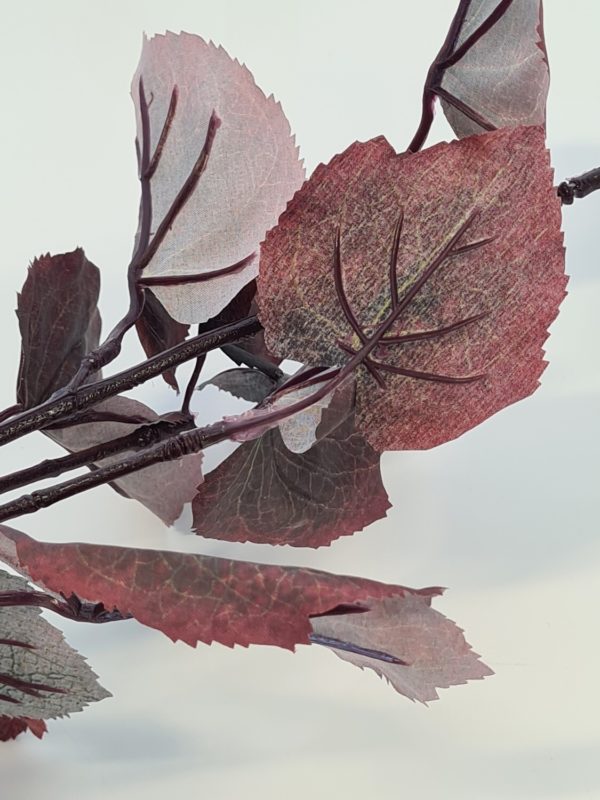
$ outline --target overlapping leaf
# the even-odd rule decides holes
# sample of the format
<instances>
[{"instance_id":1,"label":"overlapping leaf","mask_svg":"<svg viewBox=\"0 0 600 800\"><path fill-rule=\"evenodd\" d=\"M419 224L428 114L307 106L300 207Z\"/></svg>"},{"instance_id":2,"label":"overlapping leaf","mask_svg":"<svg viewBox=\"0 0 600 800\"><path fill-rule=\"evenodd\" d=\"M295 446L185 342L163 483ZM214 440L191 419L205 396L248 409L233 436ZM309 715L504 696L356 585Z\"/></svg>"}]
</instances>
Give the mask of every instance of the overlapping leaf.
<instances>
[{"instance_id":1,"label":"overlapping leaf","mask_svg":"<svg viewBox=\"0 0 600 800\"><path fill-rule=\"evenodd\" d=\"M260 314L271 350L308 364L334 366L353 363L339 374L357 371L356 425L375 449L425 449L457 437L503 407L534 392L544 367L542 346L565 292L564 257L560 227L560 205L553 184L541 127L504 129L400 157L383 138L353 145L326 166L321 165L294 198L263 245L259 281Z\"/></svg>"},{"instance_id":2,"label":"overlapping leaf","mask_svg":"<svg viewBox=\"0 0 600 800\"><path fill-rule=\"evenodd\" d=\"M33 262L18 301L17 313L22 336L22 344L17 399L26 406L38 403L66 384L76 371L84 355L98 345L102 321L97 308L99 277L98 269L86 259L82 249L71 253L44 257ZM202 454L192 454L179 460L153 466L117 480L115 488L142 503L169 525L178 518L185 503L191 501L202 478ZM43 432L71 452L77 452L128 434L144 423L155 423L160 417L143 404L125 397L114 397L96 405L92 411L103 420L62 428L48 428ZM123 453L108 460L124 457ZM109 463L104 459L97 464Z\"/></svg>"},{"instance_id":3,"label":"overlapping leaf","mask_svg":"<svg viewBox=\"0 0 600 800\"><path fill-rule=\"evenodd\" d=\"M52 256L48 254L35 259L29 268L27 278L18 297L17 314L22 342L21 358L17 386L17 400L26 408L34 406L51 396L57 390L63 387L77 370L83 357L98 343L101 322L97 307L100 284L99 269L87 259L83 250L79 248L71 252Z\"/></svg>"},{"instance_id":4,"label":"overlapping leaf","mask_svg":"<svg viewBox=\"0 0 600 800\"><path fill-rule=\"evenodd\" d=\"M6 741L14 739L19 735L29 730L32 733L40 740L47 731L47 728L43 720L35 719L24 717L12 717L0 716L0 741Z\"/></svg>"},{"instance_id":5,"label":"overlapping leaf","mask_svg":"<svg viewBox=\"0 0 600 800\"><path fill-rule=\"evenodd\" d=\"M279 104L265 97L246 68L230 58L224 49L190 34L169 33L144 40L140 64L133 79L132 94L136 109L142 198L136 248L142 270L141 281L154 292L169 314L182 323L203 323L222 309L257 273L259 244L305 176L288 124Z\"/></svg>"},{"instance_id":6,"label":"overlapping leaf","mask_svg":"<svg viewBox=\"0 0 600 800\"><path fill-rule=\"evenodd\" d=\"M164 307L150 290L144 290L144 303L141 315L136 322L136 329L144 351L149 358L182 342L188 334L189 326L173 320ZM162 377L173 389L179 390L174 368L163 372Z\"/></svg>"},{"instance_id":7,"label":"overlapping leaf","mask_svg":"<svg viewBox=\"0 0 600 800\"><path fill-rule=\"evenodd\" d=\"M544 40L542 0L463 0L456 15L461 19L450 53L442 63L443 71L439 85L432 88L441 98L445 115L459 138L497 128L524 125L545 125L549 72ZM486 20L494 21L487 30Z\"/></svg>"},{"instance_id":8,"label":"overlapping leaf","mask_svg":"<svg viewBox=\"0 0 600 800\"><path fill-rule=\"evenodd\" d=\"M92 602L102 602L106 608L118 608L122 614L130 614L140 622L161 631L174 640L180 639L193 646L198 642L219 642L226 645L270 644L290 649L313 641L340 649L350 649L372 658L398 660L394 655L364 647L364 631L360 633L358 643L350 639L324 642L319 628L324 615L363 616L366 622L373 611L376 625L382 626L378 605L387 598L420 597L425 606L442 590L435 588L417 590L307 569L264 565L190 554L82 544L50 544L39 542L7 526L0 526L0 558L49 591L75 595ZM454 669L440 677L443 686L450 680L460 683L490 674L473 654L458 632L451 651L448 636L443 637L441 658L451 658ZM418 618L409 604L409 619L404 619L404 609L398 605L394 619L386 606L388 641L396 648L394 624L411 631L415 640L423 638L423 643L415 642L409 652L420 656L435 638L430 629L439 623L422 612ZM405 691L410 696L416 692L410 687ZM416 676L415 685L422 679Z\"/></svg>"},{"instance_id":9,"label":"overlapping leaf","mask_svg":"<svg viewBox=\"0 0 600 800\"><path fill-rule=\"evenodd\" d=\"M27 727L40 737L43 732L42 719L56 718L81 710L90 703L104 699L111 695L97 683L97 677L82 657L66 644L61 632L42 618L38 607L18 606L0 607L0 718L16 718L13 727L7 725L0 737L16 735ZM27 592L31 590L26 581L0 569L0 594L8 592Z\"/></svg>"}]
</instances>

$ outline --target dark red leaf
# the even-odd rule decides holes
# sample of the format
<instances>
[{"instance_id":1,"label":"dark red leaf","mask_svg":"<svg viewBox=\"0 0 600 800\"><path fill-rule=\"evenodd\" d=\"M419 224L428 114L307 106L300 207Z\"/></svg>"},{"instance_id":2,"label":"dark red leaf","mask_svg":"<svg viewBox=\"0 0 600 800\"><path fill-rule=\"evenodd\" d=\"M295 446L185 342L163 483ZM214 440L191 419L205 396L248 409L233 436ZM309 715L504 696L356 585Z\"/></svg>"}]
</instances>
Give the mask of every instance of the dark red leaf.
<instances>
[{"instance_id":1,"label":"dark red leaf","mask_svg":"<svg viewBox=\"0 0 600 800\"><path fill-rule=\"evenodd\" d=\"M0 741L6 741L14 739L19 735L29 730L40 740L47 731L46 723L42 720L25 717L12 717L0 716Z\"/></svg>"},{"instance_id":2,"label":"dark red leaf","mask_svg":"<svg viewBox=\"0 0 600 800\"><path fill-rule=\"evenodd\" d=\"M398 156L384 138L352 146L326 166L321 165L297 194L263 244L259 282L260 315L271 350L307 364L333 366L353 362L357 380L356 425L375 449L425 449L455 438L505 406L534 392L544 367L542 346L565 292L564 257L560 227L560 203L554 190L542 128L511 128L437 146L418 154Z\"/></svg>"},{"instance_id":3,"label":"dark red leaf","mask_svg":"<svg viewBox=\"0 0 600 800\"><path fill-rule=\"evenodd\" d=\"M286 446L278 429L270 430L258 439L244 443L218 467L206 476L192 504L195 531L204 536L225 540L312 547L327 545L340 536L349 535L385 516L390 504L381 479L378 454L355 429L351 416L305 452L293 453Z\"/></svg>"},{"instance_id":4,"label":"dark red leaf","mask_svg":"<svg viewBox=\"0 0 600 800\"><path fill-rule=\"evenodd\" d=\"M35 259L29 268L27 278L18 297L17 313L22 342L21 358L17 386L17 399L26 408L36 405L64 386L77 370L83 357L98 341L101 323L97 308L100 280L99 269L86 258L83 250L79 248L72 252L53 256L48 254Z\"/></svg>"},{"instance_id":5,"label":"dark red leaf","mask_svg":"<svg viewBox=\"0 0 600 800\"><path fill-rule=\"evenodd\" d=\"M151 357L185 340L190 326L178 322L171 317L160 302L150 290L144 290L145 299L142 312L136 323L136 329L143 348L147 356ZM177 391L178 387L174 368L163 373L162 377L168 385Z\"/></svg>"}]
</instances>

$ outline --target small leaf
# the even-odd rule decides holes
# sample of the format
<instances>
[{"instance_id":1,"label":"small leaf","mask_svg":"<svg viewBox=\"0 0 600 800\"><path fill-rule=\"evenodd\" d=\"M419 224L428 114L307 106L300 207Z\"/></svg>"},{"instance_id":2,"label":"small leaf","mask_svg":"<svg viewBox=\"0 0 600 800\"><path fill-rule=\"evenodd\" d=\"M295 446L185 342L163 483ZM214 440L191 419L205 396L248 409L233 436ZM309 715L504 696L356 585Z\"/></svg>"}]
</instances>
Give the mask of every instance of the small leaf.
<instances>
[{"instance_id":1,"label":"small leaf","mask_svg":"<svg viewBox=\"0 0 600 800\"><path fill-rule=\"evenodd\" d=\"M430 606L430 601L426 596L408 595L365 602L369 609L365 614L342 614L319 616L311 620L313 631L323 643L332 642L330 646L339 657L361 668L369 668L388 680L398 692L411 699L425 703L438 698L437 688L444 688L491 675L492 671L482 663L465 640L460 629L456 625ZM389 659L370 655L368 651L389 655Z\"/></svg>"},{"instance_id":2,"label":"small leaf","mask_svg":"<svg viewBox=\"0 0 600 800\"><path fill-rule=\"evenodd\" d=\"M363 643L371 640L381 644L381 656L385 657L388 646L397 651L399 639L411 635L404 648L419 664L408 690L398 681L400 691L425 697L428 690L423 674L429 664L437 664L430 683L442 686L453 680L461 683L490 673L469 651L457 628L450 632L450 623L425 614L420 606L387 605L379 610L379 603L387 598L421 597L425 606L443 590L436 588L417 590L303 568L280 567L191 554L83 544L50 544L39 542L7 526L0 526L0 557L48 591L72 594L92 602L102 602L107 609L116 608L175 640L181 639L194 647L199 641L210 643L214 641L227 645L269 644L293 650L297 644L320 643L340 649L340 642L319 642L319 634L327 629L324 615L368 617L371 613L378 632L366 635L364 630L351 631L345 625L339 633L356 638L341 643L364 654ZM447 657L450 665L444 674L439 667ZM383 612L386 632L383 636ZM440 651L435 653L439 637Z\"/></svg>"},{"instance_id":3,"label":"small leaf","mask_svg":"<svg viewBox=\"0 0 600 800\"><path fill-rule=\"evenodd\" d=\"M0 718L15 718L14 735L28 727L38 736L43 734L42 719L56 718L81 710L90 703L111 696L98 682L95 675L82 657L66 644L61 632L43 619L38 608L24 605L0 607ZM0 593L30 591L31 587L21 578L0 570ZM4 735L12 736L11 728L5 728Z\"/></svg>"},{"instance_id":4,"label":"small leaf","mask_svg":"<svg viewBox=\"0 0 600 800\"><path fill-rule=\"evenodd\" d=\"M144 294L145 299L142 312L136 323L136 329L144 351L149 358L184 341L188 334L189 326L180 323L172 319L160 302L151 291L145 289ZM164 381L174 389L179 390L175 374L175 369L170 369L161 374Z\"/></svg>"},{"instance_id":5,"label":"small leaf","mask_svg":"<svg viewBox=\"0 0 600 800\"><path fill-rule=\"evenodd\" d=\"M500 409L534 392L544 367L542 346L565 293L564 256L560 226L560 203L554 190L542 128L506 129L434 147L414 155L397 155L383 137L352 146L326 166L321 165L296 195L263 245L259 283L260 316L270 349L307 364L342 368L338 381L351 371L356 375L356 425L376 450L429 448L459 436Z\"/></svg>"},{"instance_id":6,"label":"small leaf","mask_svg":"<svg viewBox=\"0 0 600 800\"><path fill-rule=\"evenodd\" d=\"M97 307L100 283L99 269L87 259L82 248L71 252L52 256L48 254L35 259L28 269L28 276L18 297L17 314L22 341L21 358L17 386L17 399L26 409L39 404L65 385L78 369L85 354L97 344L100 333L101 322Z\"/></svg>"},{"instance_id":7,"label":"small leaf","mask_svg":"<svg viewBox=\"0 0 600 800\"><path fill-rule=\"evenodd\" d=\"M224 49L193 35L168 33L144 40L140 64L131 85L136 111L142 192L142 202L136 248L141 284L152 289L169 314L181 323L201 323L216 315L257 273L259 244L303 180L304 173L288 123L278 103L271 97L265 97L246 68L230 58Z\"/></svg>"},{"instance_id":8,"label":"small leaf","mask_svg":"<svg viewBox=\"0 0 600 800\"><path fill-rule=\"evenodd\" d=\"M341 536L350 535L385 516L390 504L381 479L379 456L354 429L353 419L349 418L304 453L291 453L284 443L279 429L271 430L258 439L243 444L204 479L192 504L195 531L200 535L222 540L313 547L327 545Z\"/></svg>"},{"instance_id":9,"label":"small leaf","mask_svg":"<svg viewBox=\"0 0 600 800\"><path fill-rule=\"evenodd\" d=\"M259 370L247 368L235 368L222 372L198 386L199 391L211 385L240 399L259 404L275 387L275 382Z\"/></svg>"},{"instance_id":10,"label":"small leaf","mask_svg":"<svg viewBox=\"0 0 600 800\"><path fill-rule=\"evenodd\" d=\"M32 733L40 740L47 731L47 728L43 720L33 719L26 717L12 717L0 716L0 741L6 741L14 739L19 735L29 730Z\"/></svg>"},{"instance_id":11,"label":"small leaf","mask_svg":"<svg viewBox=\"0 0 600 800\"><path fill-rule=\"evenodd\" d=\"M431 88L441 97L444 113L459 138L493 129L523 125L545 125L546 105L549 83L549 69L544 39L542 0L464 0L457 15L464 14L450 52L440 64L441 82ZM495 22L479 37L486 20L497 18Z\"/></svg>"}]
</instances>

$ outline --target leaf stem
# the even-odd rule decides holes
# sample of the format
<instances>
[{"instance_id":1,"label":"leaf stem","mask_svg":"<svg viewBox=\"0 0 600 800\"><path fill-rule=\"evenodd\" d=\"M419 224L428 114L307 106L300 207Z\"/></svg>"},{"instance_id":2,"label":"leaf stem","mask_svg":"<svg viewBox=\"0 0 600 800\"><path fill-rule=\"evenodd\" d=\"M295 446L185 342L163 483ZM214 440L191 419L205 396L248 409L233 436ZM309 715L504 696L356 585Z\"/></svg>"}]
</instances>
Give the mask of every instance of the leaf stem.
<instances>
[{"instance_id":1,"label":"leaf stem","mask_svg":"<svg viewBox=\"0 0 600 800\"><path fill-rule=\"evenodd\" d=\"M596 168L592 170L575 177L563 181L557 188L557 193L561 200L563 205L571 205L575 198L583 198L600 188L600 168Z\"/></svg>"}]
</instances>

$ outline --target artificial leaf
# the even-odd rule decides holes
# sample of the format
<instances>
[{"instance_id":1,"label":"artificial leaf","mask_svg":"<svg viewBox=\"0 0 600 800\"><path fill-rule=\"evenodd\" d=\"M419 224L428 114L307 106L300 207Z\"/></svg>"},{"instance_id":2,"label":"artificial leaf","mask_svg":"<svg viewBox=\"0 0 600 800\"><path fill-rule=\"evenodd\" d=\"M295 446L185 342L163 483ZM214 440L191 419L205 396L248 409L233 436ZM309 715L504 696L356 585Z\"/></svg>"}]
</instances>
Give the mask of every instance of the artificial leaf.
<instances>
[{"instance_id":1,"label":"artificial leaf","mask_svg":"<svg viewBox=\"0 0 600 800\"><path fill-rule=\"evenodd\" d=\"M97 304L100 285L99 269L87 259L82 248L71 252L52 256L48 254L35 259L29 267L27 278L18 297L17 314L22 342L21 356L17 386L17 399L26 409L39 404L65 385L77 370L84 355L97 344L101 325Z\"/></svg>"},{"instance_id":2,"label":"artificial leaf","mask_svg":"<svg viewBox=\"0 0 600 800\"><path fill-rule=\"evenodd\" d=\"M390 504L381 479L379 456L355 429L351 416L304 453L291 453L278 429L270 430L258 439L244 443L204 479L192 503L194 530L200 535L223 540L312 547L327 545L340 536L349 535L384 517Z\"/></svg>"},{"instance_id":3,"label":"artificial leaf","mask_svg":"<svg viewBox=\"0 0 600 800\"><path fill-rule=\"evenodd\" d=\"M544 367L542 346L565 293L564 256L560 226L560 211L541 127L509 128L434 147L417 154L398 156L383 137L353 145L326 166L321 165L297 194L263 244L258 285L261 317L270 349L310 365L341 366L336 382L356 372L356 425L375 449L425 449L455 438L504 407L534 392Z\"/></svg>"},{"instance_id":4,"label":"artificial leaf","mask_svg":"<svg viewBox=\"0 0 600 800\"><path fill-rule=\"evenodd\" d=\"M17 717L15 725L19 727L24 724L39 736L43 732L39 720L60 717L81 710L90 703L104 699L111 695L97 683L97 677L79 654L67 645L61 632L43 619L39 609L33 606L22 605L0 607L0 717ZM0 570L0 593L28 592L32 589L23 579ZM30 718L24 723L23 717Z\"/></svg>"},{"instance_id":5,"label":"artificial leaf","mask_svg":"<svg viewBox=\"0 0 600 800\"><path fill-rule=\"evenodd\" d=\"M462 0L453 23L453 36L444 55L434 71L438 81L430 88L441 98L444 113L459 138L497 128L524 125L544 125L549 81L548 60L544 41L542 0Z\"/></svg>"},{"instance_id":6,"label":"artificial leaf","mask_svg":"<svg viewBox=\"0 0 600 800\"><path fill-rule=\"evenodd\" d=\"M240 399L259 404L276 386L275 382L268 376L256 369L244 368L237 368L224 371L198 386L199 391L211 385L220 390L225 391Z\"/></svg>"},{"instance_id":7,"label":"artificial leaf","mask_svg":"<svg viewBox=\"0 0 600 800\"><path fill-rule=\"evenodd\" d=\"M170 315L181 323L201 323L216 315L257 273L259 244L303 180L304 173L287 120L273 97L266 98L246 68L228 56L225 50L194 35L169 33L144 40L140 63L131 87L136 110L142 200L134 261L140 267L140 284L151 288Z\"/></svg>"},{"instance_id":8,"label":"artificial leaf","mask_svg":"<svg viewBox=\"0 0 600 800\"><path fill-rule=\"evenodd\" d=\"M43 720L27 718L28 717L14 717L0 716L0 741L7 741L15 738L22 733L29 731L34 734L37 738L41 739L48 730Z\"/></svg>"},{"instance_id":9,"label":"artificial leaf","mask_svg":"<svg viewBox=\"0 0 600 800\"><path fill-rule=\"evenodd\" d=\"M411 699L425 703L438 698L437 689L463 683L476 677L481 678L491 674L491 670L482 663L465 640L460 629L439 612L431 608L426 597L408 595L385 598L369 605L369 612L362 614L341 614L316 617L311 622L313 630L323 641L351 642L356 646L352 649L331 646L338 656L361 668L369 668L388 680L398 692ZM371 654L384 652L393 658L386 660Z\"/></svg>"},{"instance_id":10,"label":"artificial leaf","mask_svg":"<svg viewBox=\"0 0 600 800\"><path fill-rule=\"evenodd\" d=\"M116 480L113 486L125 496L137 500L155 514L167 525L172 525L182 512L184 504L191 501L195 495L197 486L202 482L202 453L193 453L177 460L156 464ZM118 396L104 401L94 407L95 411L107 413L108 420L100 422L92 422L46 431L47 435L71 452L77 452L129 434L139 427L142 421L146 424L157 422L161 417L145 405L130 398ZM128 451L97 461L95 466L103 466L123 459L127 455Z\"/></svg>"},{"instance_id":11,"label":"artificial leaf","mask_svg":"<svg viewBox=\"0 0 600 800\"><path fill-rule=\"evenodd\" d=\"M293 650L297 644L320 643L336 649L344 648L364 653L365 631L360 631L357 643L349 639L324 642L320 633L315 632L315 617L375 613L376 624L381 626L381 614L376 609L383 599L417 596L426 604L443 591L437 587L415 590L364 579L335 575L310 569L258 564L192 554L84 544L51 544L39 542L12 528L0 525L0 558L49 591L70 594L117 609L123 614L130 614L140 622L161 631L174 640L182 640L193 646L200 642L219 642L226 645L270 644ZM385 610L389 643L397 649L396 622L405 633L412 624L410 653L420 658L419 672L423 670L422 655L435 641L435 633L430 630L433 621L422 613L418 623L415 614L407 622L404 607L398 606L398 616L394 622L389 605ZM459 683L489 675L489 670L474 658L464 659L462 667L454 672ZM457 631L454 651L448 647L448 634L441 638L442 651L456 665L456 650L464 655L470 649ZM377 656L398 661L384 649ZM451 677L451 667L443 677L441 685ZM414 681L416 687L423 680L418 675Z\"/></svg>"},{"instance_id":12,"label":"artificial leaf","mask_svg":"<svg viewBox=\"0 0 600 800\"><path fill-rule=\"evenodd\" d=\"M172 318L160 302L150 290L144 290L144 303L141 315L136 322L136 329L143 348L147 356L152 357L184 341L188 334L189 326L181 324ZM174 368L163 372L162 377L173 389L178 390L178 386Z\"/></svg>"}]
</instances>

